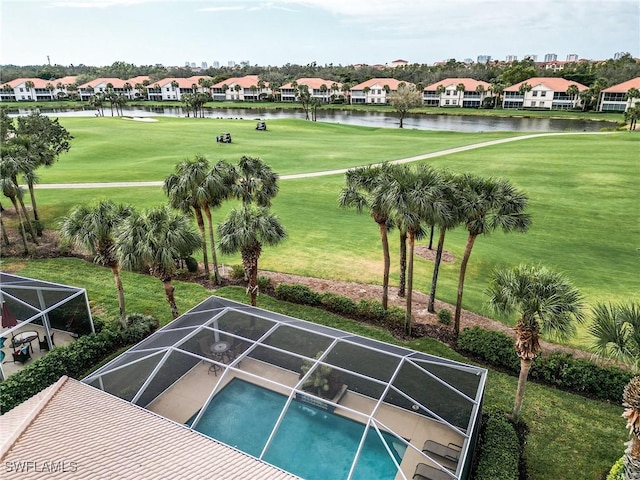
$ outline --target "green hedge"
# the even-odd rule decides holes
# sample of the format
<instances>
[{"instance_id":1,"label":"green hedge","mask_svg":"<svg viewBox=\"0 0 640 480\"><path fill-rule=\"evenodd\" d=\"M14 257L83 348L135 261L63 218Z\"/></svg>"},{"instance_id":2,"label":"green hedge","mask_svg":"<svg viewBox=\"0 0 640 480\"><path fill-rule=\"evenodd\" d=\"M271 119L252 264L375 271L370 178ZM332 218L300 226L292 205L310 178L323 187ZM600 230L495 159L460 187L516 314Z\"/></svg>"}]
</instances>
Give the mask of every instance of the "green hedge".
<instances>
[{"instance_id":1,"label":"green hedge","mask_svg":"<svg viewBox=\"0 0 640 480\"><path fill-rule=\"evenodd\" d=\"M121 331L116 331L106 328L98 333L87 335L80 338L68 345L55 348L45 355L9 377L0 384L0 413L6 412L57 381L61 376L66 375L73 378L80 378L97 363L120 348L139 342L157 328L158 324L155 319L142 315L132 315L127 317L129 327Z\"/></svg>"},{"instance_id":2,"label":"green hedge","mask_svg":"<svg viewBox=\"0 0 640 480\"><path fill-rule=\"evenodd\" d=\"M280 300L298 304L301 304L311 306L321 306L321 295L304 285L293 284L286 284L280 283L275 289L275 296Z\"/></svg>"},{"instance_id":3,"label":"green hedge","mask_svg":"<svg viewBox=\"0 0 640 480\"><path fill-rule=\"evenodd\" d=\"M557 388L590 397L620 403L622 398L622 392L633 376L630 372L611 366L599 366L589 360L574 358L571 354L555 353L535 358L529 374L529 378L551 385ZM463 329L458 338L458 347L461 351L502 370L505 370L515 375L519 372L520 362L515 350L514 340L503 332L485 330L477 327Z\"/></svg>"},{"instance_id":4,"label":"green hedge","mask_svg":"<svg viewBox=\"0 0 640 480\"><path fill-rule=\"evenodd\" d=\"M520 446L515 428L506 418L504 413L498 412L494 413L484 413L483 422L479 438L478 461L474 480L519 480Z\"/></svg>"}]
</instances>

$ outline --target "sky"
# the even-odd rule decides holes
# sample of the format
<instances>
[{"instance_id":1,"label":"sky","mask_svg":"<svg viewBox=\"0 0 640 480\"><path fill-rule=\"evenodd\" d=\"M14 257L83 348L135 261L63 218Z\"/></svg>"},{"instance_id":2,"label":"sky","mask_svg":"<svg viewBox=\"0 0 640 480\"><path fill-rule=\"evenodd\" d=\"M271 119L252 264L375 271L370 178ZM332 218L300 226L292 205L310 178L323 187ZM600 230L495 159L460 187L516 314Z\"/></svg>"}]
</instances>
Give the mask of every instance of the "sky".
<instances>
[{"instance_id":1,"label":"sky","mask_svg":"<svg viewBox=\"0 0 640 480\"><path fill-rule=\"evenodd\" d=\"M537 55L540 62L547 53L555 53L563 61L570 54L593 60L612 58L616 52L628 52L640 58L640 0L237 0L49 0L0 0L0 65L42 65L47 64L104 66L119 61L140 65L184 66L186 62L228 65L230 61L259 66L315 63L319 65L388 64L400 58L411 63L428 64L449 59L476 59L480 55L490 55L492 59L503 60L510 54L522 59L527 55Z\"/></svg>"}]
</instances>

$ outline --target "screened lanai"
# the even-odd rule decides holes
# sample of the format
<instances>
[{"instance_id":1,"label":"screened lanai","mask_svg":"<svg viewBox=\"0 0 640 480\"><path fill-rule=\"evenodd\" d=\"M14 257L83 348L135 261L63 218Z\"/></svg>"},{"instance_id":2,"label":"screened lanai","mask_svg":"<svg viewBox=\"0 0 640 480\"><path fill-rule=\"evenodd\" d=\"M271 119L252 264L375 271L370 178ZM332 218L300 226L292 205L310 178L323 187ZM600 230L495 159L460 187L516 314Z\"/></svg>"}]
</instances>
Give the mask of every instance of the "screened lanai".
<instances>
[{"instance_id":1,"label":"screened lanai","mask_svg":"<svg viewBox=\"0 0 640 480\"><path fill-rule=\"evenodd\" d=\"M211 297L84 379L89 384L211 437L266 462L306 479L411 479L417 471L431 475L423 478L467 479L479 423L486 370L393 345L216 297Z\"/></svg>"}]
</instances>

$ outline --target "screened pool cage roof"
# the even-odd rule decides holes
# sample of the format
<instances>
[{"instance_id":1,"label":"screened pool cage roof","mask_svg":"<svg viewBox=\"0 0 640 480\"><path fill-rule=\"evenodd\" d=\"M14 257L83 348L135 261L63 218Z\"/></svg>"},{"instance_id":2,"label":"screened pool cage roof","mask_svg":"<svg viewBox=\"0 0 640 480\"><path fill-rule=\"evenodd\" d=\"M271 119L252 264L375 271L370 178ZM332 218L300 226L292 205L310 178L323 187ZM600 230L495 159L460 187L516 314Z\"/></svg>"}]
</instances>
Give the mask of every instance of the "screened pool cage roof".
<instances>
[{"instance_id":1,"label":"screened pool cage roof","mask_svg":"<svg viewBox=\"0 0 640 480\"><path fill-rule=\"evenodd\" d=\"M462 479L467 477L480 418L486 370L393 345L216 297L210 297L87 377L84 382L198 431L199 422L210 403L233 379L238 378L284 395L284 407L276 414L277 420L254 456L269 463L269 448L292 404L304 401L336 415L345 416L362 424L362 435L346 478L357 478L358 460L362 449L372 440L382 442L384 449L393 460L397 472L391 478L411 478L418 462L444 470L451 479ZM461 448L457 462L421 450L428 438L441 445L455 444ZM308 386L323 372L333 379L338 393ZM222 342L228 348L226 355L212 355L211 346ZM393 455L399 444L402 455ZM195 375L200 375L199 380L189 381ZM177 394L183 384L183 393Z\"/></svg>"},{"instance_id":2,"label":"screened pool cage roof","mask_svg":"<svg viewBox=\"0 0 640 480\"><path fill-rule=\"evenodd\" d=\"M94 328L87 297L86 289L33 279L11 274L0 272L0 300L4 317L2 321L2 333L4 337L31 324L43 327L48 334L51 329L57 329L79 336L93 332Z\"/></svg>"}]
</instances>

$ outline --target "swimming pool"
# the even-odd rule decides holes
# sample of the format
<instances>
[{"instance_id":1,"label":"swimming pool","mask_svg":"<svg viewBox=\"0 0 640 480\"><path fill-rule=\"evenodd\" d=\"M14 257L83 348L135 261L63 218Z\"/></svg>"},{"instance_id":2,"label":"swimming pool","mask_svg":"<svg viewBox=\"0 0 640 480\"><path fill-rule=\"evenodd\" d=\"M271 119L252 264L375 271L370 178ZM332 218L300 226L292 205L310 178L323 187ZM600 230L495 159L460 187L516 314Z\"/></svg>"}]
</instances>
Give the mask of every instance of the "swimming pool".
<instances>
[{"instance_id":1,"label":"swimming pool","mask_svg":"<svg viewBox=\"0 0 640 480\"><path fill-rule=\"evenodd\" d=\"M263 460L308 480L338 480L347 478L355 454L364 431L365 425L298 401L293 400ZM234 379L216 395L194 428L200 432L254 456L259 457L287 399L285 396L239 379ZM396 467L377 433L370 428L352 478L358 480L393 480L397 473ZM407 448L393 436L383 431L385 441L399 464Z\"/></svg>"}]
</instances>

